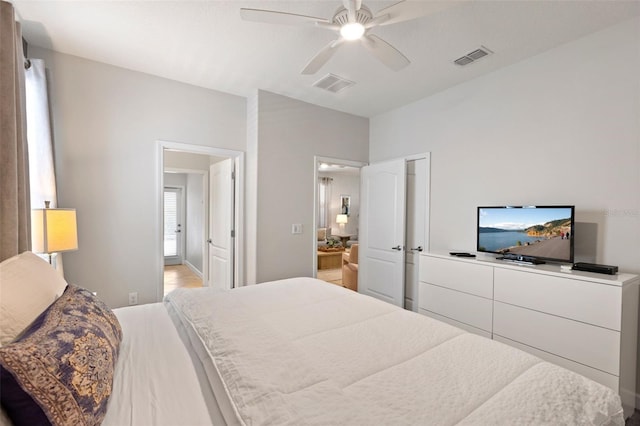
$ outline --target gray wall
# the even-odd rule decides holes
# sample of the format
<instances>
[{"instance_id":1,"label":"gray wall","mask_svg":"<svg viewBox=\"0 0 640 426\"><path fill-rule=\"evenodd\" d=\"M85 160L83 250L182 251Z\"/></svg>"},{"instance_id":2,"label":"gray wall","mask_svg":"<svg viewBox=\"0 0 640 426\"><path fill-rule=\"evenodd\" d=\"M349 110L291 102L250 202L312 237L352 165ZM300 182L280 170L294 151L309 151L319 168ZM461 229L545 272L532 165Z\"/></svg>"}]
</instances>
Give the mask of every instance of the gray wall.
<instances>
[{"instance_id":1,"label":"gray wall","mask_svg":"<svg viewBox=\"0 0 640 426\"><path fill-rule=\"evenodd\" d=\"M256 98L248 103L257 103L255 108L249 108L258 116L248 118L255 128L249 131L250 138L248 158L248 169L254 168L255 176L248 176L248 192L258 194L254 204L247 199L247 230L255 227L257 248L255 262L250 258L248 263L255 266L254 274L248 273L248 278L255 276L256 281L260 282L296 276L312 276L315 235L313 227L314 209L315 166L314 155L358 161L366 161L368 157L369 119L335 111L264 91L259 91ZM303 234L291 235L291 226L295 223L303 224Z\"/></svg>"},{"instance_id":2,"label":"gray wall","mask_svg":"<svg viewBox=\"0 0 640 426\"><path fill-rule=\"evenodd\" d=\"M425 151L431 152L431 203L430 246L432 250L475 250L476 206L483 205L576 204L576 222L589 223L597 229L595 245L597 263L618 265L622 271L640 273L640 77L640 20L636 18L427 98L371 119L370 158L372 162Z\"/></svg>"},{"instance_id":3,"label":"gray wall","mask_svg":"<svg viewBox=\"0 0 640 426\"><path fill-rule=\"evenodd\" d=\"M205 241L204 233L205 227L204 219L205 209L205 203L203 181L203 174L187 173L187 186L186 191L187 195L186 204L186 222L187 226L186 233L186 246L185 261L198 271L202 277L203 269L203 252Z\"/></svg>"},{"instance_id":4,"label":"gray wall","mask_svg":"<svg viewBox=\"0 0 640 426\"><path fill-rule=\"evenodd\" d=\"M30 56L44 59L49 72L49 86L54 135L54 150L60 205L77 208L79 250L65 254L65 275L68 281L98 292L99 296L112 307L127 305L128 292L139 292L139 303L156 302L160 282L159 229L157 190L159 186L156 141L165 140L237 150L246 150L246 99L39 48L32 47Z\"/></svg>"},{"instance_id":5,"label":"gray wall","mask_svg":"<svg viewBox=\"0 0 640 426\"><path fill-rule=\"evenodd\" d=\"M368 158L369 120L364 118L342 113L262 91L246 99L35 47L29 54L45 60L49 73L54 139L60 205L75 207L78 213L79 250L65 255L65 276L69 281L97 292L109 306L126 306L128 292L138 292L140 304L157 301L161 269L157 190L157 141L161 140L247 151L246 236L246 274L249 283L300 275L312 276L314 155L364 161ZM292 223L303 223L305 233L296 236L290 233Z\"/></svg>"}]
</instances>

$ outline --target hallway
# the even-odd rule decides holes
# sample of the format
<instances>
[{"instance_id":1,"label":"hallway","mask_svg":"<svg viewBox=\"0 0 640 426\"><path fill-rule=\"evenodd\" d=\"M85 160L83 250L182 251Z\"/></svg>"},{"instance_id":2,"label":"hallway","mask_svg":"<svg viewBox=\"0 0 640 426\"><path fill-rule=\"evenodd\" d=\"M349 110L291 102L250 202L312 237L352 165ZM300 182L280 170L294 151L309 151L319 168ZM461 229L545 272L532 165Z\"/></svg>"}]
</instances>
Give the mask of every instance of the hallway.
<instances>
[{"instance_id":1,"label":"hallway","mask_svg":"<svg viewBox=\"0 0 640 426\"><path fill-rule=\"evenodd\" d=\"M170 265L164 267L164 295L177 288L198 288L203 287L203 280L186 265Z\"/></svg>"}]
</instances>

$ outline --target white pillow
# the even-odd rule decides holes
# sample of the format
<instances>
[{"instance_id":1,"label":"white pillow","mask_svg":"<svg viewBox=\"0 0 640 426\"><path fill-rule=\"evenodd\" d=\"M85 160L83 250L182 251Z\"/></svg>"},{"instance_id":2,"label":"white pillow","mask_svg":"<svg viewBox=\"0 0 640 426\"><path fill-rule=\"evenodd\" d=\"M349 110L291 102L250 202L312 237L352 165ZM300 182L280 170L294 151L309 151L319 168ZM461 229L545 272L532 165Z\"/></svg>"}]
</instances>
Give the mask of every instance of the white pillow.
<instances>
[{"instance_id":1,"label":"white pillow","mask_svg":"<svg viewBox=\"0 0 640 426\"><path fill-rule=\"evenodd\" d=\"M67 285L63 277L48 263L33 253L28 251L0 263L0 345L8 343L14 339L63 293Z\"/></svg>"}]
</instances>

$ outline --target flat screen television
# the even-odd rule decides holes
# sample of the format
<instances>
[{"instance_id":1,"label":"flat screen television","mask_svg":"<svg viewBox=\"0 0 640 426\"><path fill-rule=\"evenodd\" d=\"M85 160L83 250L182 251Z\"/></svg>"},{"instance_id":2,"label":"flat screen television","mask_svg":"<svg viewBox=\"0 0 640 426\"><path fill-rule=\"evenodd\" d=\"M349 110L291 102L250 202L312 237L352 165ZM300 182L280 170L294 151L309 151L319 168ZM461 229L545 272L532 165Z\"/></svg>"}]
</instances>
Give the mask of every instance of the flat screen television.
<instances>
[{"instance_id":1,"label":"flat screen television","mask_svg":"<svg viewBox=\"0 0 640 426\"><path fill-rule=\"evenodd\" d=\"M490 207L477 207L477 252L495 253L504 255L506 259L519 260L523 257L561 263L574 263L574 206L494 206Z\"/></svg>"}]
</instances>

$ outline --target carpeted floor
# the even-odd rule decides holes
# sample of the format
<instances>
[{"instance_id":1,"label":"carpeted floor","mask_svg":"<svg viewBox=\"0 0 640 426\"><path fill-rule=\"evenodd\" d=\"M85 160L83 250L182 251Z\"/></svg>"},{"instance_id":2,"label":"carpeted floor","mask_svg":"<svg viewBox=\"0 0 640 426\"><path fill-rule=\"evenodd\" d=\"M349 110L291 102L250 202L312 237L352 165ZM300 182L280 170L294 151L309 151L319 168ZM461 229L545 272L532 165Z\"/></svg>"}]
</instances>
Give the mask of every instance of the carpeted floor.
<instances>
[{"instance_id":1,"label":"carpeted floor","mask_svg":"<svg viewBox=\"0 0 640 426\"><path fill-rule=\"evenodd\" d=\"M640 411L636 409L634 414L628 419L626 420L625 425L626 426L640 426Z\"/></svg>"}]
</instances>

